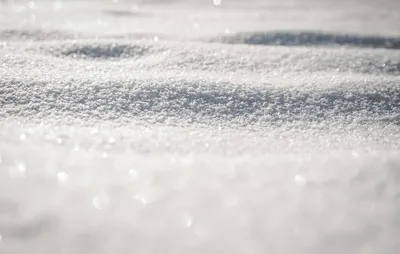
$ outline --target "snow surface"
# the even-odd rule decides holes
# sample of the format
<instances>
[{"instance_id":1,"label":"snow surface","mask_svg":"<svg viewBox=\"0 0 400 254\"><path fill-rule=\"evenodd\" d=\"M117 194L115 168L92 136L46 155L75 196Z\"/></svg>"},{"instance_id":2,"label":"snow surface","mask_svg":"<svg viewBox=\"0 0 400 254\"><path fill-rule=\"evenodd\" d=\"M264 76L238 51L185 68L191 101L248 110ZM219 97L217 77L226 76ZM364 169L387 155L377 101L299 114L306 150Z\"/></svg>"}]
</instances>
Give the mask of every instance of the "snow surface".
<instances>
[{"instance_id":1,"label":"snow surface","mask_svg":"<svg viewBox=\"0 0 400 254\"><path fill-rule=\"evenodd\" d=\"M183 1L16 1L0 1L0 254L41 253L81 254L86 253L316 253L398 253L400 240L400 1L259 0Z\"/></svg>"}]
</instances>

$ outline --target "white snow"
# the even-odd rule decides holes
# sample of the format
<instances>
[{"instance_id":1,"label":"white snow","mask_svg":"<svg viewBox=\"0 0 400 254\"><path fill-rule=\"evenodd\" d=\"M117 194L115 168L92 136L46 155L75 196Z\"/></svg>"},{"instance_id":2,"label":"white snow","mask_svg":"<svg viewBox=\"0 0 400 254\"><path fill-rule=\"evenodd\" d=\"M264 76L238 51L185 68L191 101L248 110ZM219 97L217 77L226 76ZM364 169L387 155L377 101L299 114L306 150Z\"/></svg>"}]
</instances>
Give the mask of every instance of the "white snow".
<instances>
[{"instance_id":1,"label":"white snow","mask_svg":"<svg viewBox=\"0 0 400 254\"><path fill-rule=\"evenodd\" d=\"M400 228L400 174L400 6L398 1L341 1L291 0L155 1L18 1L0 1L0 253L63 253L68 254L99 253L229 253L398 253Z\"/></svg>"}]
</instances>

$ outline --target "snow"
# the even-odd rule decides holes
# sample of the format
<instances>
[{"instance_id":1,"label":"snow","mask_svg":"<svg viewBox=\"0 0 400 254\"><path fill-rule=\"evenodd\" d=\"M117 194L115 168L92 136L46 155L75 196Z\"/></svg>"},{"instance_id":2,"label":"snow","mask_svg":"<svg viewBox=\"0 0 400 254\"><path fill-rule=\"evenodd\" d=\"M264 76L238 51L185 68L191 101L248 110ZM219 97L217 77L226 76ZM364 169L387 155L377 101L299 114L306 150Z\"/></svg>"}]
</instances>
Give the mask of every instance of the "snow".
<instances>
[{"instance_id":1,"label":"snow","mask_svg":"<svg viewBox=\"0 0 400 254\"><path fill-rule=\"evenodd\" d=\"M0 1L0 253L190 253L397 253L399 232L400 102L400 6L398 1L254 1L225 0L221 1L10 1Z\"/></svg>"}]
</instances>

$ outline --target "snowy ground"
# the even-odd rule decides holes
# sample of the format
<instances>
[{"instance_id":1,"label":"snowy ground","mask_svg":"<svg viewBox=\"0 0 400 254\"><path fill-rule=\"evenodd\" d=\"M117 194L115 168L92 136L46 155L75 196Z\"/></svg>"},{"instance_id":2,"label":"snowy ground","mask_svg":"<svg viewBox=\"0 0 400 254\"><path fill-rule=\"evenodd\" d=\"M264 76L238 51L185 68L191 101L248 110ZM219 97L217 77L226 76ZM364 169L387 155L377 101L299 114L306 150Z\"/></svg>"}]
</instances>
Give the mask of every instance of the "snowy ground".
<instances>
[{"instance_id":1,"label":"snowy ground","mask_svg":"<svg viewBox=\"0 0 400 254\"><path fill-rule=\"evenodd\" d=\"M395 1L262 0L182 1L2 1L0 5L0 254L41 253L81 254L86 253L255 253L313 254L328 253L399 253L400 224L400 1Z\"/></svg>"}]
</instances>

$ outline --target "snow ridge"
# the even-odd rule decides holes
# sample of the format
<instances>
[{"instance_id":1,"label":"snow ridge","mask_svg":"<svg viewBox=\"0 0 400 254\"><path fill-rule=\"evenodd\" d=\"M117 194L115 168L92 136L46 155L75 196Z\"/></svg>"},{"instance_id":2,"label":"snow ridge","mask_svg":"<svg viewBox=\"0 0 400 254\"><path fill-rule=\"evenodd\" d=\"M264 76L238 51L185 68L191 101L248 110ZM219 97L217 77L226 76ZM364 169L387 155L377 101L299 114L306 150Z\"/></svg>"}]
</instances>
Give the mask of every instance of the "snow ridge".
<instances>
[{"instance_id":1,"label":"snow ridge","mask_svg":"<svg viewBox=\"0 0 400 254\"><path fill-rule=\"evenodd\" d=\"M2 117L19 116L35 116L40 118L49 114L68 116L72 118L101 119L126 119L131 118L141 120L151 119L162 122L171 119L186 122L206 122L213 123L234 122L246 125L259 124L272 124L278 121L330 121L334 119L351 121L372 120L378 121L384 117L394 117L400 114L400 87L394 83L378 87L372 84L359 87L349 84L334 88L320 90L316 88L292 87L283 87L267 85L263 87L252 86L221 81L213 82L198 80L194 81L170 77L166 80L160 79L125 80L102 82L90 80L65 82L56 84L37 81L28 82L21 80L0 81L1 109Z\"/></svg>"},{"instance_id":2,"label":"snow ridge","mask_svg":"<svg viewBox=\"0 0 400 254\"><path fill-rule=\"evenodd\" d=\"M242 32L231 35L222 36L213 41L220 41L224 43L237 44L269 45L294 46L348 46L364 48L377 48L396 49L400 49L400 37L365 36L349 34L338 34L319 32L305 32L275 31L277 32Z\"/></svg>"}]
</instances>

